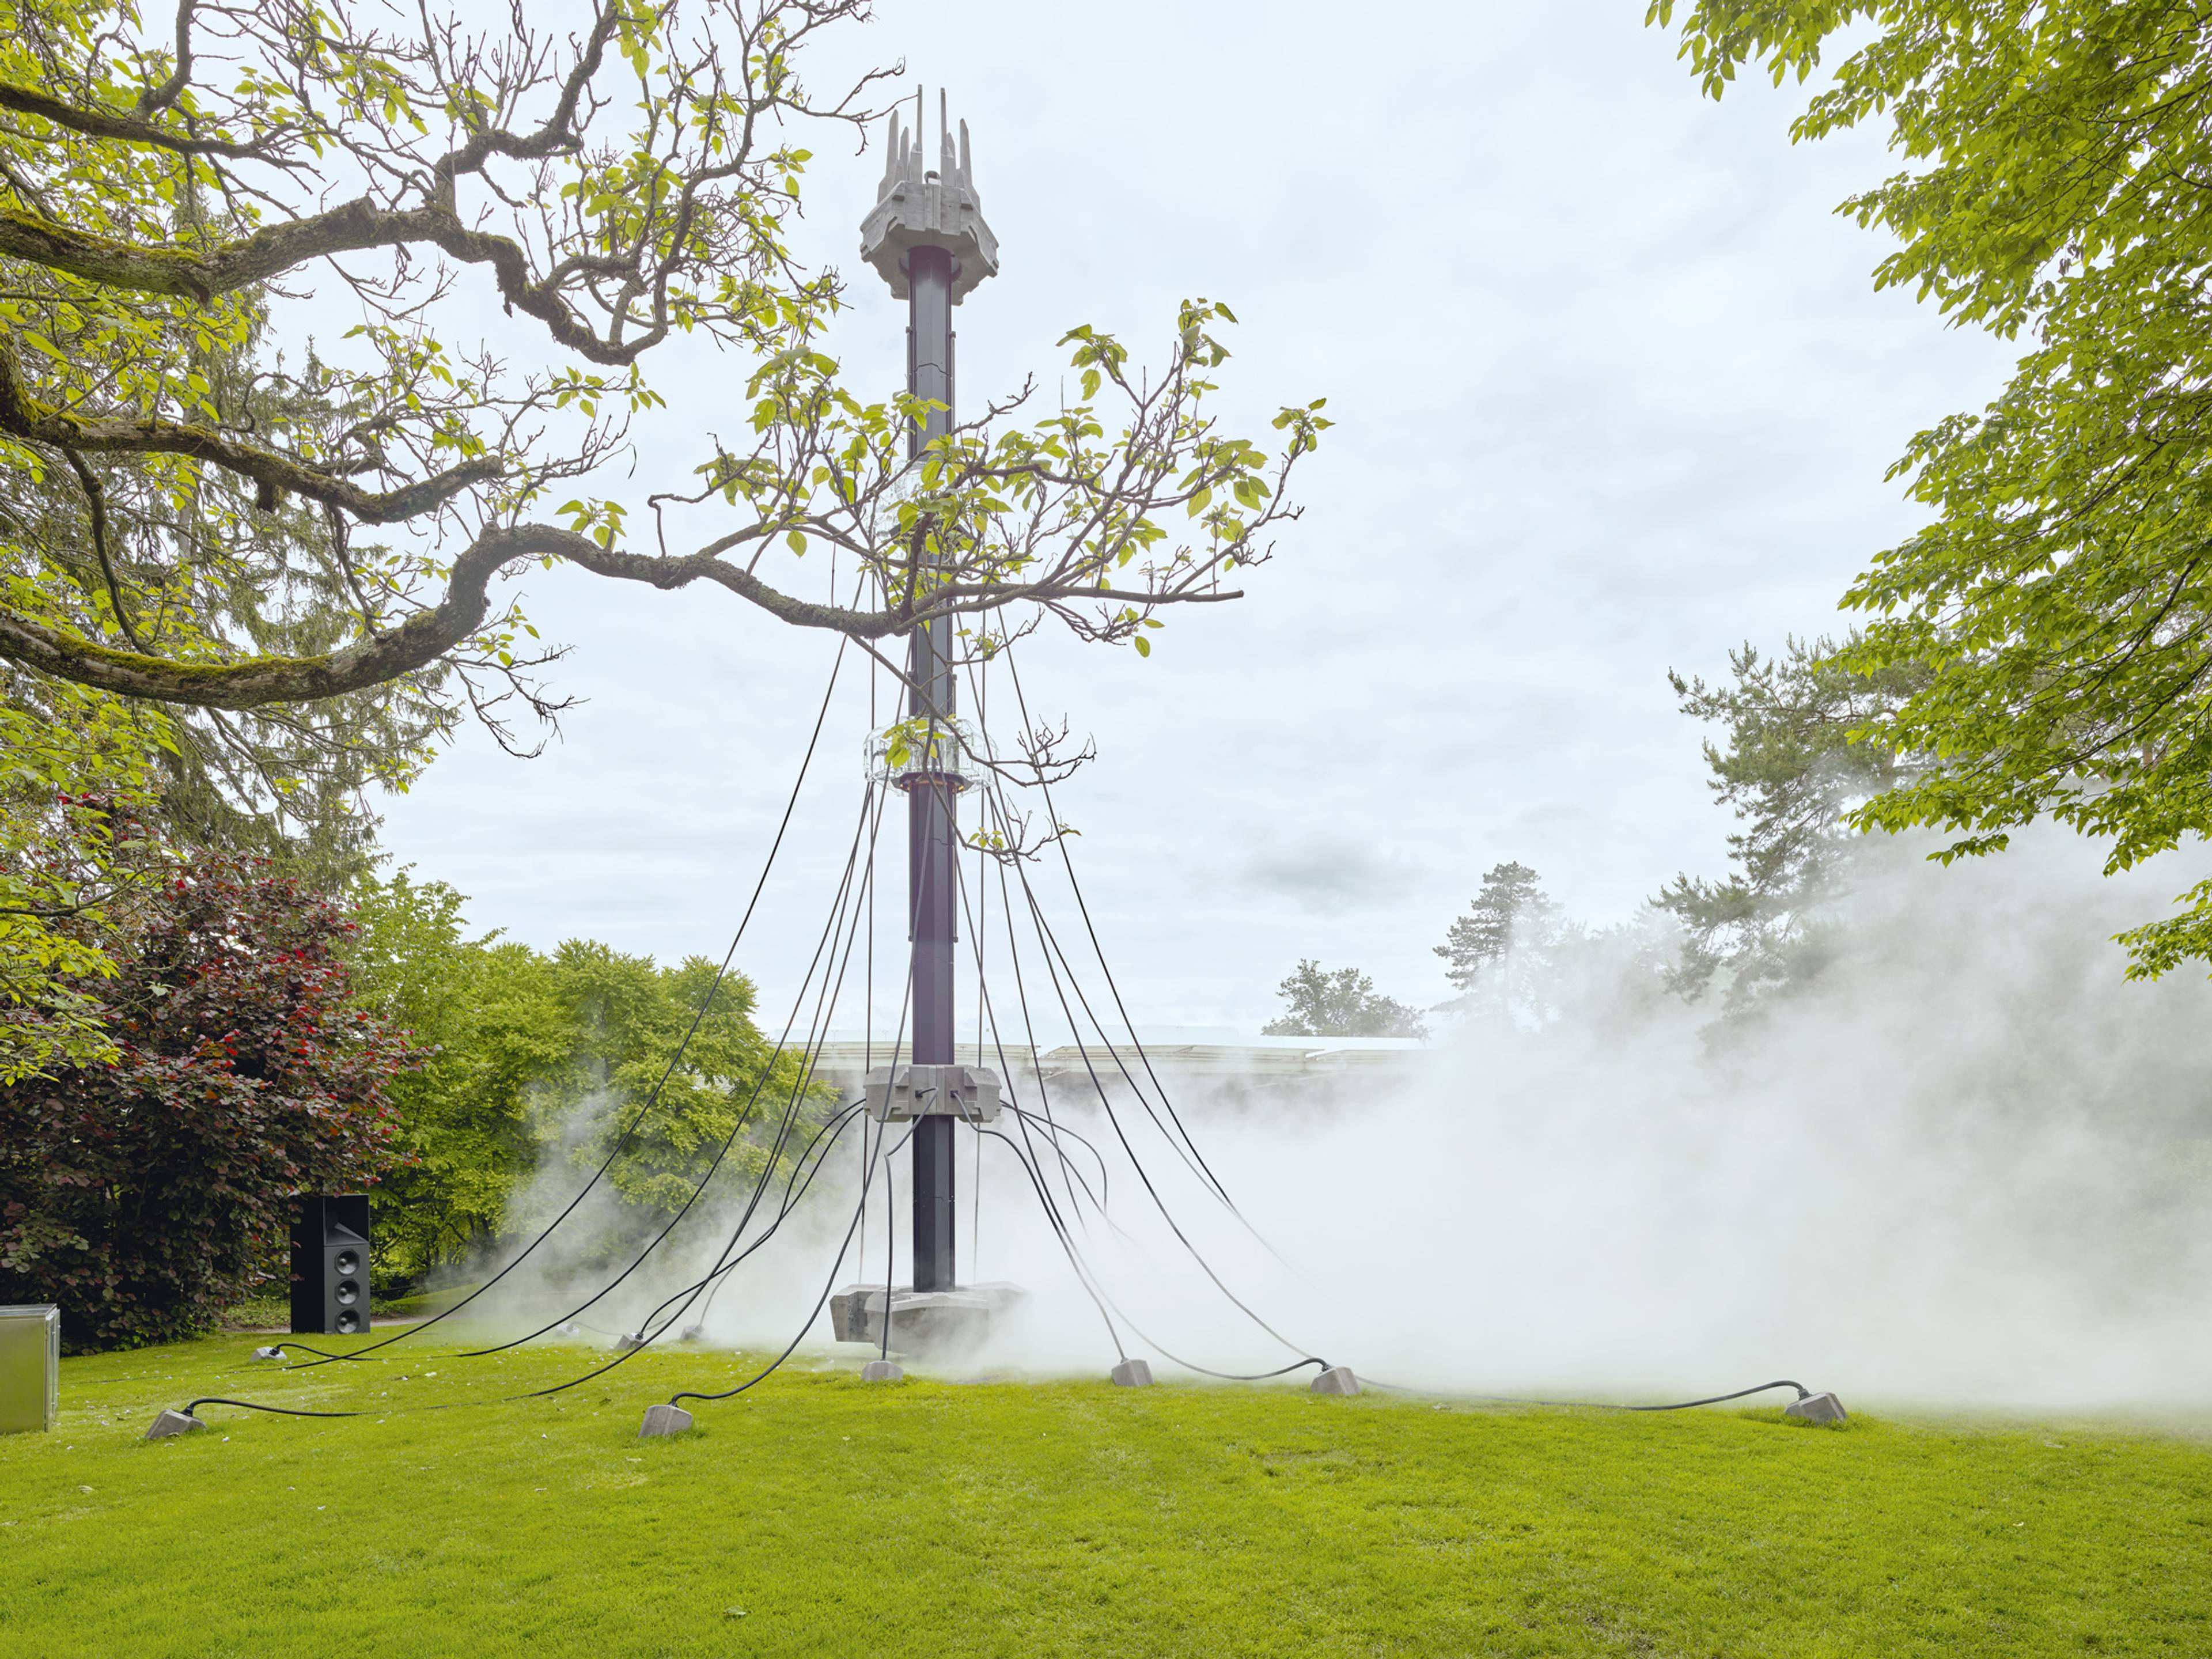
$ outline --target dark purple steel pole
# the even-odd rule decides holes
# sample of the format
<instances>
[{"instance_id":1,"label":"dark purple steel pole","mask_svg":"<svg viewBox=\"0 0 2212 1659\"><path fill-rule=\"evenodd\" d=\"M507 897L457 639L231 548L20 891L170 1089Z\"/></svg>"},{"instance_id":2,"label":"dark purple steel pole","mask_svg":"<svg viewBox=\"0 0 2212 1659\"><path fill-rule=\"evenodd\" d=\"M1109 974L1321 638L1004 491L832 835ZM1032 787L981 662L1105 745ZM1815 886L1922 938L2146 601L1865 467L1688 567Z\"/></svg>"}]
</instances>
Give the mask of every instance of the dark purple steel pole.
<instances>
[{"instance_id":1,"label":"dark purple steel pole","mask_svg":"<svg viewBox=\"0 0 2212 1659\"><path fill-rule=\"evenodd\" d=\"M909 893L912 904L913 1064L948 1065L954 1061L954 973L957 933L957 781L927 771L906 783L909 803ZM949 1290L956 1285L954 1118L932 1114L915 1120L913 1138L913 1281L915 1291ZM953 258L946 249L918 245L906 253L910 305L909 392L945 406L930 414L919 440L924 444L950 431L952 395L951 309ZM952 624L947 618L914 629L909 649L909 714L918 720L950 721L955 714L957 694L951 664Z\"/></svg>"}]
</instances>

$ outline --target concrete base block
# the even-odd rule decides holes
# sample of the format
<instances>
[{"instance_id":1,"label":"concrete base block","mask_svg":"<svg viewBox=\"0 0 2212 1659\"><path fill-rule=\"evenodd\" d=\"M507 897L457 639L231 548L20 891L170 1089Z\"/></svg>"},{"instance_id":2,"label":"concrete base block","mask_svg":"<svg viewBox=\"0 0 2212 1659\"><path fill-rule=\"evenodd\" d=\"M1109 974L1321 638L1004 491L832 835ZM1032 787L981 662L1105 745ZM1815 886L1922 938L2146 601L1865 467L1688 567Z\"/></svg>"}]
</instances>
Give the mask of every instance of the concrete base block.
<instances>
[{"instance_id":1,"label":"concrete base block","mask_svg":"<svg viewBox=\"0 0 2212 1659\"><path fill-rule=\"evenodd\" d=\"M1153 1378L1148 1362L1143 1358L1124 1359L1111 1369L1110 1376L1114 1385L1124 1387L1145 1387L1152 1385Z\"/></svg>"},{"instance_id":2,"label":"concrete base block","mask_svg":"<svg viewBox=\"0 0 2212 1659\"><path fill-rule=\"evenodd\" d=\"M257 1361L283 1361L288 1357L283 1346L258 1346L252 1351L252 1358Z\"/></svg>"},{"instance_id":3,"label":"concrete base block","mask_svg":"<svg viewBox=\"0 0 2212 1659\"><path fill-rule=\"evenodd\" d=\"M1836 1395L1831 1392L1820 1392L1808 1395L1785 1407L1785 1417L1810 1424L1829 1425L1840 1424L1847 1420L1847 1413Z\"/></svg>"},{"instance_id":4,"label":"concrete base block","mask_svg":"<svg viewBox=\"0 0 2212 1659\"><path fill-rule=\"evenodd\" d=\"M204 1430L208 1426L204 1421L189 1414L172 1410L164 1410L156 1418L144 1437L149 1440L182 1435L195 1431Z\"/></svg>"},{"instance_id":5,"label":"concrete base block","mask_svg":"<svg viewBox=\"0 0 2212 1659\"><path fill-rule=\"evenodd\" d=\"M1310 1383L1310 1392L1320 1395L1356 1395L1361 1394L1361 1388L1352 1369L1347 1366L1334 1366L1321 1371Z\"/></svg>"},{"instance_id":6,"label":"concrete base block","mask_svg":"<svg viewBox=\"0 0 2212 1659\"><path fill-rule=\"evenodd\" d=\"M864 1382L896 1381L903 1379L904 1372L902 1367L894 1362L879 1358L867 1363L862 1369L860 1375Z\"/></svg>"},{"instance_id":7,"label":"concrete base block","mask_svg":"<svg viewBox=\"0 0 2212 1659\"><path fill-rule=\"evenodd\" d=\"M991 1283L937 1291L917 1291L902 1286L889 1293L890 1347L902 1353L931 1358L956 1356L979 1346L994 1323L1011 1315L1029 1294L1020 1287L1008 1283ZM886 1297L883 1286L853 1285L830 1299L835 1340L883 1346Z\"/></svg>"},{"instance_id":8,"label":"concrete base block","mask_svg":"<svg viewBox=\"0 0 2212 1659\"><path fill-rule=\"evenodd\" d=\"M616 1340L615 1346L618 1352L629 1352L646 1346L647 1339L641 1332L620 1334Z\"/></svg>"},{"instance_id":9,"label":"concrete base block","mask_svg":"<svg viewBox=\"0 0 2212 1659\"><path fill-rule=\"evenodd\" d=\"M650 1406L646 1410L638 1437L669 1437L686 1431L693 1426L694 1419L690 1413L672 1404L661 1403Z\"/></svg>"}]
</instances>

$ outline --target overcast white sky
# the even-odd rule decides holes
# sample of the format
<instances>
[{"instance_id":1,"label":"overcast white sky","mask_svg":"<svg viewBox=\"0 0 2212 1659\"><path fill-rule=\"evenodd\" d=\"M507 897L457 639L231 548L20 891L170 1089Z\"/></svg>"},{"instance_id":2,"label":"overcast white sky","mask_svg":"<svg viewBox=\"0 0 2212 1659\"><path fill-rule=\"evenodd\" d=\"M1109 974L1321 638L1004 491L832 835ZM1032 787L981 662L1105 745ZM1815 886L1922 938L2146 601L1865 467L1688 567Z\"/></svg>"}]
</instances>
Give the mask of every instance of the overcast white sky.
<instances>
[{"instance_id":1,"label":"overcast white sky","mask_svg":"<svg viewBox=\"0 0 2212 1659\"><path fill-rule=\"evenodd\" d=\"M1157 359L1179 295L1226 299L1239 314L1231 384L1255 437L1273 405L1325 395L1338 423L1298 492L1310 509L1240 604L1172 619L1152 657L1039 641L1024 648L1030 697L1095 736L1100 757L1061 798L1103 936L1140 1022L1256 1025L1275 1012L1273 985L1300 956L1366 969L1386 991L1425 1004L1447 992L1431 950L1492 863L1517 857L1583 919L1622 919L1678 870L1719 871L1729 822L1706 794L1697 730L1675 711L1665 671L1723 672L1730 646L1832 629L1847 579L1915 521L1885 469L1913 431L1995 391L2008 354L1869 280L1887 246L1832 210L1893 166L1875 134L1793 149L1786 128L1803 94L1749 84L1711 104L1633 0L1552 0L1547 4L1032 3L890 0L840 66L897 59L972 127L977 180L1003 266L956 314L965 407L1036 371L1054 386L1065 328L1095 322ZM541 759L517 763L472 735L388 811L385 842L398 858L471 894L473 919L543 946L580 934L664 958L722 951L782 802L834 649L714 591L666 597L563 573L527 585L532 617L574 648L558 684L586 699ZM840 701L788 861L739 959L776 1006L803 968L856 806L866 702ZM903 313L854 255L882 156L825 143L811 171L802 247L852 273L856 305L838 348L869 390L889 392L902 366ZM660 368L677 430L728 422L730 367L704 360Z\"/></svg>"}]
</instances>

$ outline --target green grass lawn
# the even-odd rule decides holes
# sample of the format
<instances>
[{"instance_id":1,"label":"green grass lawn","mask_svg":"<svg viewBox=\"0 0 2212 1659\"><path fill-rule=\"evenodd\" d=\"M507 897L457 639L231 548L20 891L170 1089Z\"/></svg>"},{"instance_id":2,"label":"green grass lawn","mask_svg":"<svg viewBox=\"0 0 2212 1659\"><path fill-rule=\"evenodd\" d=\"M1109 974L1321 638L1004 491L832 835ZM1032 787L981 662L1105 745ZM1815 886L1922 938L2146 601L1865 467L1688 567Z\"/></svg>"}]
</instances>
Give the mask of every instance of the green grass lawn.
<instances>
[{"instance_id":1,"label":"green grass lawn","mask_svg":"<svg viewBox=\"0 0 2212 1659\"><path fill-rule=\"evenodd\" d=\"M580 1349L443 1363L399 1346L390 1361L280 1376L246 1362L252 1338L65 1362L61 1430L0 1440L0 1655L43 1656L799 1655L1832 1655L2212 1654L2212 1448L2191 1440L2091 1429L1858 1418L1842 1431L1785 1425L1778 1408L1658 1414L1480 1409L1389 1396L1318 1399L1296 1388L1112 1388L1104 1382L862 1385L850 1370L789 1370L737 1402L698 1407L698 1430L675 1441L635 1438L643 1406L678 1386L726 1386L744 1372L732 1355L653 1352L561 1401L422 1413L404 1409L556 1381L580 1368ZM313 1422L207 1408L210 1431L156 1443L139 1437L156 1410L201 1393L245 1393L307 1406L373 1402L386 1418Z\"/></svg>"}]
</instances>

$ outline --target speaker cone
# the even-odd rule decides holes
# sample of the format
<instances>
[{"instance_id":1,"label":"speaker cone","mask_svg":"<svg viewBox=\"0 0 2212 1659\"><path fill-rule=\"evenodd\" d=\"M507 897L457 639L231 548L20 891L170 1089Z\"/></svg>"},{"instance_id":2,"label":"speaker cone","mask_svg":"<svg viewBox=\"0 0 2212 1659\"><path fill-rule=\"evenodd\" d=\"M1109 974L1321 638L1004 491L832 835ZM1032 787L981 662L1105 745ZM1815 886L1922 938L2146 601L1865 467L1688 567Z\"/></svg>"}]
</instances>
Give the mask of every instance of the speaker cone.
<instances>
[{"instance_id":1,"label":"speaker cone","mask_svg":"<svg viewBox=\"0 0 2212 1659\"><path fill-rule=\"evenodd\" d=\"M350 1306L358 1301L360 1294L359 1285L349 1279L343 1281L337 1286L334 1293L337 1300L343 1306Z\"/></svg>"},{"instance_id":2,"label":"speaker cone","mask_svg":"<svg viewBox=\"0 0 2212 1659\"><path fill-rule=\"evenodd\" d=\"M339 1315L336 1322L340 1334L352 1334L359 1331L362 1325L361 1315L356 1310L348 1309Z\"/></svg>"},{"instance_id":3,"label":"speaker cone","mask_svg":"<svg viewBox=\"0 0 2212 1659\"><path fill-rule=\"evenodd\" d=\"M360 1267L360 1259L357 1252L349 1249L340 1250L335 1258L333 1264L336 1272L342 1275L350 1276L358 1273Z\"/></svg>"}]
</instances>

